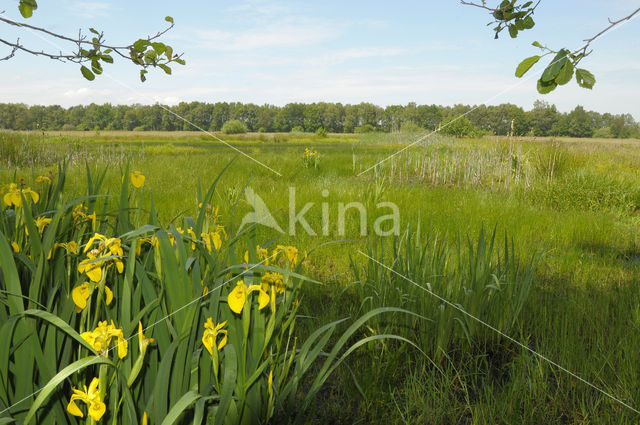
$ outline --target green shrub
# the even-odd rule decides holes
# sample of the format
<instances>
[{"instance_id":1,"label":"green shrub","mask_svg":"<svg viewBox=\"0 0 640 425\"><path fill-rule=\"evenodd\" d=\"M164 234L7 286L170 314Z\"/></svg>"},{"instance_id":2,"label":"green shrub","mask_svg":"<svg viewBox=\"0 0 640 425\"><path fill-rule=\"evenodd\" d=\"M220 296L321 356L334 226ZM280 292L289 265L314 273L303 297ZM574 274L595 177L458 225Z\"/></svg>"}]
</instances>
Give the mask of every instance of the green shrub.
<instances>
[{"instance_id":1,"label":"green shrub","mask_svg":"<svg viewBox=\"0 0 640 425\"><path fill-rule=\"evenodd\" d=\"M595 130L592 136L594 138L612 138L613 136L610 127L603 127Z\"/></svg>"},{"instance_id":2,"label":"green shrub","mask_svg":"<svg viewBox=\"0 0 640 425\"><path fill-rule=\"evenodd\" d=\"M401 127L401 131L407 133L416 133L424 131L424 128L423 128L414 122L412 121L406 121L402 123Z\"/></svg>"},{"instance_id":3,"label":"green shrub","mask_svg":"<svg viewBox=\"0 0 640 425\"><path fill-rule=\"evenodd\" d=\"M482 137L482 131L476 127L465 117L459 117L450 115L441 122L439 127L442 134L458 137Z\"/></svg>"},{"instance_id":4,"label":"green shrub","mask_svg":"<svg viewBox=\"0 0 640 425\"><path fill-rule=\"evenodd\" d=\"M246 125L242 121L238 120L231 120L224 123L221 130L225 134L243 134L248 131Z\"/></svg>"},{"instance_id":5,"label":"green shrub","mask_svg":"<svg viewBox=\"0 0 640 425\"><path fill-rule=\"evenodd\" d=\"M368 133L375 132L376 130L374 126L370 124L364 124L364 125L356 127L354 130L355 133Z\"/></svg>"},{"instance_id":6,"label":"green shrub","mask_svg":"<svg viewBox=\"0 0 640 425\"><path fill-rule=\"evenodd\" d=\"M315 131L316 136L321 137L326 137L327 135L327 130L321 127Z\"/></svg>"},{"instance_id":7,"label":"green shrub","mask_svg":"<svg viewBox=\"0 0 640 425\"><path fill-rule=\"evenodd\" d=\"M290 132L296 134L294 133L301 134L305 132L305 131L303 127L301 126L294 126L291 130Z\"/></svg>"}]
</instances>

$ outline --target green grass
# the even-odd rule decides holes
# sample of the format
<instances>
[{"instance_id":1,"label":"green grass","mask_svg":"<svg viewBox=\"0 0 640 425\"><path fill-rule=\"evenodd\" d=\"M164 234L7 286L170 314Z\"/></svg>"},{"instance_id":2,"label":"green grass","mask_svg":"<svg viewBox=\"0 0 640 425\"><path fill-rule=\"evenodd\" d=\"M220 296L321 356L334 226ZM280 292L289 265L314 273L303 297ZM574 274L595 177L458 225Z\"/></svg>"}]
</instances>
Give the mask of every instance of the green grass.
<instances>
[{"instance_id":1,"label":"green grass","mask_svg":"<svg viewBox=\"0 0 640 425\"><path fill-rule=\"evenodd\" d=\"M344 237L337 233L337 203L358 201L367 206L370 227L379 212L374 203L392 201L400 208L402 231L420 222L423 229L431 228L455 251L458 238L476 240L480 229L496 229L500 244L506 231L523 263L534 251L542 254L533 279L533 286L510 335L630 405L640 409L640 369L637 357L640 347L640 242L638 238L640 199L640 145L639 141L490 139L474 140L432 139L423 146L413 146L369 173L358 174L414 140L400 135L332 135L322 138L311 135L248 135L223 138L283 175L278 175L208 137L195 133L87 133L63 134L1 133L0 138L0 182L10 182L15 174L32 187L35 176L48 171L55 162L71 154L67 189L70 197L79 196L86 186L85 160L93 173L108 166L104 188L117 194L121 169L129 160L132 169L145 173L144 206L154 205L163 224L197 211L196 186L209 184L231 160L235 160L220 182L214 197L224 223L235 209L228 231L235 232L243 215L250 210L241 193L247 184L261 196L283 229L288 225L289 187L295 187L297 211L307 202L315 203L305 217L319 235L310 236L298 225L296 236L284 236L259 226L257 240L273 239L313 252L307 273L324 284L304 287L303 314L319 318L320 322L358 312L364 295L355 288L351 262L363 267L368 261L356 251L366 251L372 240L359 235L356 220L348 220ZM639 415L502 338L472 340L449 347L436 366L413 349L397 344L373 345L358 353L319 394L312 423L636 423ZM314 147L321 156L319 169L302 167L305 147ZM330 235L321 235L322 202L329 203ZM387 259L391 259L391 241L386 241ZM429 318L436 313L419 311Z\"/></svg>"}]
</instances>

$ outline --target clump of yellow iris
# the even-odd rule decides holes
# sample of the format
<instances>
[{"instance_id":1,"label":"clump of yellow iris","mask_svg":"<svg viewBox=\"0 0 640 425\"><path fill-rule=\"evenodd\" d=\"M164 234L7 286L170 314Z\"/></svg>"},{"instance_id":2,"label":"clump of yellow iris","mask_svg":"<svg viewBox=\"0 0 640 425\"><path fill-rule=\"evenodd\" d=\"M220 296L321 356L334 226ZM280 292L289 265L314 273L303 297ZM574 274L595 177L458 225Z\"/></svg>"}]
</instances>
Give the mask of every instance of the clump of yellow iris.
<instances>
[{"instance_id":1,"label":"clump of yellow iris","mask_svg":"<svg viewBox=\"0 0 640 425\"><path fill-rule=\"evenodd\" d=\"M261 285L251 285L247 287L243 280L237 281L237 283L235 288L228 294L228 303L229 307L234 313L239 314L241 313L249 295L253 292L258 292L258 308L259 310L267 306L270 302L270 298L266 291L262 289Z\"/></svg>"},{"instance_id":2,"label":"clump of yellow iris","mask_svg":"<svg viewBox=\"0 0 640 425\"><path fill-rule=\"evenodd\" d=\"M113 337L117 339L116 347L117 346L118 357L122 359L127 355L128 349L128 342L124 337L123 330L116 328L113 321L109 324L105 321L101 321L93 331L81 333L81 337L86 341L99 353L106 356Z\"/></svg>"},{"instance_id":3,"label":"clump of yellow iris","mask_svg":"<svg viewBox=\"0 0 640 425\"><path fill-rule=\"evenodd\" d=\"M96 230L97 218L95 211L91 214L87 214L88 210L85 206L81 203L74 208L72 212L74 223L77 226L86 221L91 221L92 225L92 229Z\"/></svg>"},{"instance_id":4,"label":"clump of yellow iris","mask_svg":"<svg viewBox=\"0 0 640 425\"><path fill-rule=\"evenodd\" d=\"M4 193L3 200L6 206L22 207L22 196L26 199L30 199L35 203L39 202L39 197L38 193L32 190L28 187L21 190L16 183L10 183L6 189L8 193Z\"/></svg>"},{"instance_id":5,"label":"clump of yellow iris","mask_svg":"<svg viewBox=\"0 0 640 425\"><path fill-rule=\"evenodd\" d=\"M273 251L272 258L275 258L275 262L280 265L288 265L292 271L298 263L299 252L297 248L293 246L278 245Z\"/></svg>"},{"instance_id":6,"label":"clump of yellow iris","mask_svg":"<svg viewBox=\"0 0 640 425\"><path fill-rule=\"evenodd\" d=\"M76 401L84 402L87 406L89 416L96 422L100 420L106 411L106 404L101 400L99 388L99 379L94 377L88 388L84 385L84 391L72 387L73 393L67 406L67 411L73 415L82 418L84 417L83 413L77 405Z\"/></svg>"},{"instance_id":7,"label":"clump of yellow iris","mask_svg":"<svg viewBox=\"0 0 640 425\"><path fill-rule=\"evenodd\" d=\"M115 264L119 273L123 273L124 265L120 258L123 256L123 251L120 238L109 238L96 232L93 237L87 242L84 251L88 257L78 265L78 272L86 274L92 282L98 282L102 279L103 271L102 267L106 262L108 265ZM99 245L95 248L91 249L92 245L97 241Z\"/></svg>"},{"instance_id":8,"label":"clump of yellow iris","mask_svg":"<svg viewBox=\"0 0 640 425\"><path fill-rule=\"evenodd\" d=\"M260 247L260 245L257 245L256 248L257 257L261 264L268 265L269 265L269 257L268 250L265 248ZM244 257L245 263L249 264L249 251L245 251Z\"/></svg>"},{"instance_id":9,"label":"clump of yellow iris","mask_svg":"<svg viewBox=\"0 0 640 425\"><path fill-rule=\"evenodd\" d=\"M216 250L220 250L223 241L222 234L226 240L227 236L223 226L216 226L216 230L208 233L201 233L201 237L208 251L212 253L213 247Z\"/></svg>"},{"instance_id":10,"label":"clump of yellow iris","mask_svg":"<svg viewBox=\"0 0 640 425\"><path fill-rule=\"evenodd\" d=\"M261 281L262 288L265 292L271 287L275 288L276 293L280 294L284 293L284 289L285 289L283 281L283 275L279 273L275 272L267 272L262 276Z\"/></svg>"}]
</instances>

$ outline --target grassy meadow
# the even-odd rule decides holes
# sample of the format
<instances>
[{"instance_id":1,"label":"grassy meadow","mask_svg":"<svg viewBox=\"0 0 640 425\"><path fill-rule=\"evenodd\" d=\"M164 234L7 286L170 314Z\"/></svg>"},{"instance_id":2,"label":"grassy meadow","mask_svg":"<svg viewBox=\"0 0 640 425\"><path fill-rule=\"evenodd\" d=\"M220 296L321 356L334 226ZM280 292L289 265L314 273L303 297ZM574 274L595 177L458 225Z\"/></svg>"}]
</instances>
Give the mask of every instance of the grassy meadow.
<instances>
[{"instance_id":1,"label":"grassy meadow","mask_svg":"<svg viewBox=\"0 0 640 425\"><path fill-rule=\"evenodd\" d=\"M291 392L294 407L266 410L271 423L292 422L305 395L312 394L301 423L493 424L498 423L637 423L640 412L640 365L640 141L605 139L549 139L505 138L457 139L435 136L409 147L420 135L371 133L359 135L255 134L222 137L238 149L264 164L267 168L203 134L187 132L102 132L0 132L0 186L18 181L36 191L38 175L57 177L57 163L67 160L65 188L56 206L93 194L87 186L87 171L95 182L104 171L104 179L96 205L105 229L120 214L118 205L127 169L140 171L146 178L143 189L128 192L133 223L154 223L160 228L185 226L184 217L198 217L204 192L219 175L210 203L230 242L238 233L243 216L253 210L244 196L249 186L264 201L284 234L260 225L252 229L250 243L295 246L309 257L298 272L312 280L299 284L296 327L291 332L300 342L313 335L320 325L344 318L352 321L376 309L401 308L413 314L392 310L376 315L347 337L349 343L364 341L318 388L312 377L325 373L322 362L314 363ZM618 402L445 304L401 275L434 292L618 399ZM374 220L390 211L378 203L393 202L399 209L399 236L374 236ZM298 224L294 236L289 233L290 188L295 188L296 215L305 204L313 203L304 216L316 234L312 236ZM339 225L339 203L361 202L366 213L366 235L361 235L357 210L347 209L343 233ZM195 422L200 402L192 402L177 423ZM305 148L314 148L320 157L317 166L304 166ZM340 335L327 334L327 343L340 343ZM153 416L159 422L171 404ZM153 251L143 262L153 268ZM414 343L388 338L384 335L397 335ZM329 223L323 233L323 207ZM0 395L0 410L10 403ZM243 263L230 255L229 265ZM9 392L6 374L1 385ZM393 158L369 169L393 153ZM245 250L243 239L238 256Z\"/></svg>"}]
</instances>

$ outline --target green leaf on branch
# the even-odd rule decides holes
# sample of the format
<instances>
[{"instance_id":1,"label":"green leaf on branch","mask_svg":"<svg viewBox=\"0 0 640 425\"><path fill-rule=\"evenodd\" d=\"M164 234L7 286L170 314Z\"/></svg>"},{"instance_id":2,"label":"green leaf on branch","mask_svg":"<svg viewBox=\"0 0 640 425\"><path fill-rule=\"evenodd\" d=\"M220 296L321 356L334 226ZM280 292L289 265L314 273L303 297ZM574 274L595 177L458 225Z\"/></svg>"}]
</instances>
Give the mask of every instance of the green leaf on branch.
<instances>
[{"instance_id":1,"label":"green leaf on branch","mask_svg":"<svg viewBox=\"0 0 640 425\"><path fill-rule=\"evenodd\" d=\"M158 66L162 69L163 69L166 74L171 75L172 71L170 67L164 64L159 64Z\"/></svg>"},{"instance_id":2,"label":"green leaf on branch","mask_svg":"<svg viewBox=\"0 0 640 425\"><path fill-rule=\"evenodd\" d=\"M549 82L545 82L541 80L538 80L537 85L537 89L540 94L545 94L549 93L554 90L557 86L557 83L554 81Z\"/></svg>"},{"instance_id":3,"label":"green leaf on branch","mask_svg":"<svg viewBox=\"0 0 640 425\"><path fill-rule=\"evenodd\" d=\"M29 18L33 15L33 10L37 10L37 4L35 0L20 0L19 6L19 10L21 14L24 18Z\"/></svg>"},{"instance_id":4,"label":"green leaf on branch","mask_svg":"<svg viewBox=\"0 0 640 425\"><path fill-rule=\"evenodd\" d=\"M145 49L150 43L148 40L140 39L133 43L133 45L134 49L139 52L141 52L145 50Z\"/></svg>"},{"instance_id":5,"label":"green leaf on branch","mask_svg":"<svg viewBox=\"0 0 640 425\"><path fill-rule=\"evenodd\" d=\"M166 48L166 47L164 43L155 42L151 44L153 45L152 46L158 56L162 55L165 52Z\"/></svg>"},{"instance_id":6,"label":"green leaf on branch","mask_svg":"<svg viewBox=\"0 0 640 425\"><path fill-rule=\"evenodd\" d=\"M165 21L169 22L173 24L174 22L173 18L170 16L166 16L165 19Z\"/></svg>"},{"instance_id":7,"label":"green leaf on branch","mask_svg":"<svg viewBox=\"0 0 640 425\"><path fill-rule=\"evenodd\" d=\"M100 64L97 60L93 60L92 63L91 67L91 71L95 74L100 75L102 72L102 68Z\"/></svg>"},{"instance_id":8,"label":"green leaf on branch","mask_svg":"<svg viewBox=\"0 0 640 425\"><path fill-rule=\"evenodd\" d=\"M515 75L516 77L521 78L532 66L538 62L541 57L541 56L536 55L536 56L529 57L523 60L518 66L516 70Z\"/></svg>"},{"instance_id":9,"label":"green leaf on branch","mask_svg":"<svg viewBox=\"0 0 640 425\"><path fill-rule=\"evenodd\" d=\"M562 68L560 72L554 81L559 85L563 85L569 82L573 76L574 70L574 66L570 60L566 60L565 64Z\"/></svg>"},{"instance_id":10,"label":"green leaf on branch","mask_svg":"<svg viewBox=\"0 0 640 425\"><path fill-rule=\"evenodd\" d=\"M146 81L146 77L145 75L148 71L144 69L140 70L140 78L142 82L144 82Z\"/></svg>"},{"instance_id":11,"label":"green leaf on branch","mask_svg":"<svg viewBox=\"0 0 640 425\"><path fill-rule=\"evenodd\" d=\"M534 27L535 25L535 23L532 17L530 16L528 16L522 20L524 29L530 29Z\"/></svg>"},{"instance_id":12,"label":"green leaf on branch","mask_svg":"<svg viewBox=\"0 0 640 425\"><path fill-rule=\"evenodd\" d=\"M92 81L95 79L95 76L85 65L81 66L81 72L82 74L87 80Z\"/></svg>"},{"instance_id":13,"label":"green leaf on branch","mask_svg":"<svg viewBox=\"0 0 640 425\"><path fill-rule=\"evenodd\" d=\"M584 69L576 68L575 72L577 84L583 88L592 89L595 83L595 79L594 75L590 72Z\"/></svg>"},{"instance_id":14,"label":"green leaf on branch","mask_svg":"<svg viewBox=\"0 0 640 425\"><path fill-rule=\"evenodd\" d=\"M511 38L516 38L518 33L518 28L515 26L517 25L512 25L508 27L509 35L510 33Z\"/></svg>"},{"instance_id":15,"label":"green leaf on branch","mask_svg":"<svg viewBox=\"0 0 640 425\"><path fill-rule=\"evenodd\" d=\"M546 82L550 82L554 81L562 69L565 64L568 60L567 55L569 52L565 49L561 49L556 55L549 65L545 69L541 77L541 81Z\"/></svg>"},{"instance_id":16,"label":"green leaf on branch","mask_svg":"<svg viewBox=\"0 0 640 425\"><path fill-rule=\"evenodd\" d=\"M540 48L545 48L537 41L535 41L531 44L534 46Z\"/></svg>"}]
</instances>

